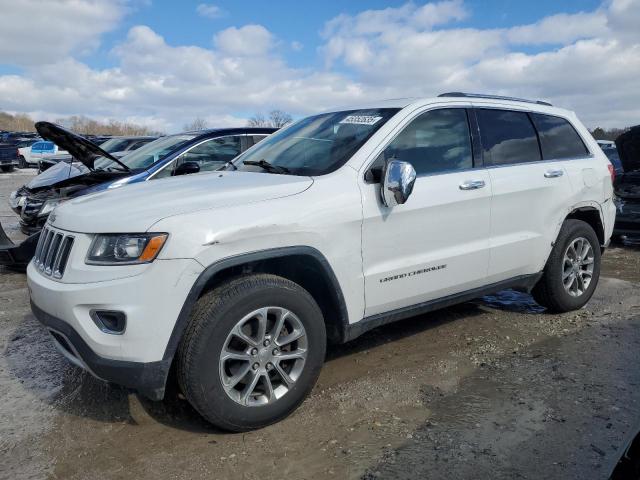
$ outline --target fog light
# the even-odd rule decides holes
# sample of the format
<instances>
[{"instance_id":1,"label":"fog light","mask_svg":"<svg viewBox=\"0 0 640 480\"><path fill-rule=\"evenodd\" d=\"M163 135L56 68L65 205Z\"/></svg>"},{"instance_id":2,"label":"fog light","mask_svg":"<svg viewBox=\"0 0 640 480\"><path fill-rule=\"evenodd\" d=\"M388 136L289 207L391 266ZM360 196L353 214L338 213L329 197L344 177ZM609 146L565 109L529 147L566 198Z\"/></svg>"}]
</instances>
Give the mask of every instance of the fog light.
<instances>
[{"instance_id":1,"label":"fog light","mask_svg":"<svg viewBox=\"0 0 640 480\"><path fill-rule=\"evenodd\" d=\"M126 316L124 312L107 310L92 310L90 313L91 318L101 331L108 334L119 335L124 333L126 326Z\"/></svg>"}]
</instances>

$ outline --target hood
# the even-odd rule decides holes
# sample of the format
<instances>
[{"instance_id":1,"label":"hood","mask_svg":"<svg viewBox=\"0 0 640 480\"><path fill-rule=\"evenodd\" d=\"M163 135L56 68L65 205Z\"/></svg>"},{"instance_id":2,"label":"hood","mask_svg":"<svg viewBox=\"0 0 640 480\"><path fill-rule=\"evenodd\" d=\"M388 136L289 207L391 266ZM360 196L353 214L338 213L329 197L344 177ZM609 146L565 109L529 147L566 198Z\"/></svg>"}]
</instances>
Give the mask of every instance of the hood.
<instances>
[{"instance_id":1,"label":"hood","mask_svg":"<svg viewBox=\"0 0 640 480\"><path fill-rule=\"evenodd\" d=\"M640 170L640 125L631 127L631 129L617 137L615 142L622 165L625 172L628 172Z\"/></svg>"},{"instance_id":2,"label":"hood","mask_svg":"<svg viewBox=\"0 0 640 480\"><path fill-rule=\"evenodd\" d=\"M60 148L66 151L77 160L84 164L88 168L94 170L94 162L97 157L105 157L112 160L129 172L129 168L121 162L114 156L103 150L97 145L83 137L50 122L36 122L35 127L42 138L53 142Z\"/></svg>"},{"instance_id":3,"label":"hood","mask_svg":"<svg viewBox=\"0 0 640 480\"><path fill-rule=\"evenodd\" d=\"M125 188L97 193L80 197L65 203L55 210L53 225L59 228L77 232L90 233L144 232L162 218L204 210L249 204L295 195L304 191L312 185L313 180L309 177L251 172L225 171L175 177L129 185Z\"/></svg>"}]
</instances>

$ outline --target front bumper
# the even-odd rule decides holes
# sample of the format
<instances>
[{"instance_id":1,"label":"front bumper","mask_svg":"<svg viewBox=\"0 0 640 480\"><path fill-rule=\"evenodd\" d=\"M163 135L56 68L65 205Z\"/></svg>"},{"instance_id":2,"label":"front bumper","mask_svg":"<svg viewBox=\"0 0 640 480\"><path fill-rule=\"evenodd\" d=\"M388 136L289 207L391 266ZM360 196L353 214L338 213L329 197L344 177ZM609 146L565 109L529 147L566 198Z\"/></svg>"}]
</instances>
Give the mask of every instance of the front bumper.
<instances>
[{"instance_id":1,"label":"front bumper","mask_svg":"<svg viewBox=\"0 0 640 480\"><path fill-rule=\"evenodd\" d=\"M117 267L102 267L86 266L80 258L79 264L69 263L61 281L45 275L30 262L26 271L33 312L51 331L63 336L64 342L54 335L68 359L92 372L95 376L136 389L153 398L157 398L161 394L172 357L167 351L167 346L182 307L194 283L204 268L193 259L157 260L151 264L127 268L116 274ZM91 315L92 310L104 310L124 312L127 322L124 333L116 335L105 332L96 324ZM83 283L64 283L78 281L78 272L74 271L82 266L88 270L82 274ZM103 278L110 272L122 278ZM78 235L73 249L84 240ZM64 348L66 341L71 348Z\"/></svg>"},{"instance_id":2,"label":"front bumper","mask_svg":"<svg viewBox=\"0 0 640 480\"><path fill-rule=\"evenodd\" d=\"M105 358L95 353L74 328L67 323L47 313L35 305L32 300L31 307L34 315L49 331L58 350L72 363L88 371L99 379L134 389L143 395L153 400L161 400L164 396L166 382L171 364L171 359L147 363L115 360Z\"/></svg>"}]
</instances>

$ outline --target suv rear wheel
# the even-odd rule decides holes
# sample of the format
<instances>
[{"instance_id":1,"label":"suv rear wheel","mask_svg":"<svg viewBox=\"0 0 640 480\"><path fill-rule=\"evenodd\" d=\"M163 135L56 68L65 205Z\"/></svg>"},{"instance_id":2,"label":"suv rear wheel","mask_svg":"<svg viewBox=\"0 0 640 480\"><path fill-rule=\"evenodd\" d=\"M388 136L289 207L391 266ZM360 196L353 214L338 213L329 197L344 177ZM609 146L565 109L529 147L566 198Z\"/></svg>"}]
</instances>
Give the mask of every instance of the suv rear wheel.
<instances>
[{"instance_id":1,"label":"suv rear wheel","mask_svg":"<svg viewBox=\"0 0 640 480\"><path fill-rule=\"evenodd\" d=\"M178 356L178 382L187 399L201 415L216 426L233 431L244 431L262 427L278 421L292 413L309 393L315 384L324 360L326 345L326 333L322 313L312 296L300 286L284 278L272 275L261 274L242 277L216 288L199 299L194 309L188 329L182 340Z\"/></svg>"},{"instance_id":2,"label":"suv rear wheel","mask_svg":"<svg viewBox=\"0 0 640 480\"><path fill-rule=\"evenodd\" d=\"M601 264L601 256L600 245L597 235L590 225L580 220L570 219L564 222L546 265L542 277L532 291L532 295L537 302L553 312L565 312L578 309L585 305L593 294L598 282Z\"/></svg>"}]
</instances>

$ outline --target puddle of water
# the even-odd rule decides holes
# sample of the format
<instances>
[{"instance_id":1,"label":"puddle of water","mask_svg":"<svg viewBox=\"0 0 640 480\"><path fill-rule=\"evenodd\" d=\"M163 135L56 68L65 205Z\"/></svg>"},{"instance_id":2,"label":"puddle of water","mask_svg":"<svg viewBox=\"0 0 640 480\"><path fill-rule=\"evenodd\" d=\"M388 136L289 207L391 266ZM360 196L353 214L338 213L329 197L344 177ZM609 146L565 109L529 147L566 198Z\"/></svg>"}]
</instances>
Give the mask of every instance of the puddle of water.
<instances>
[{"instance_id":1,"label":"puddle of water","mask_svg":"<svg viewBox=\"0 0 640 480\"><path fill-rule=\"evenodd\" d=\"M489 307L513 312L538 314L544 312L545 308L536 303L531 295L513 290L505 290L493 295L488 295L483 297L478 301L482 304Z\"/></svg>"}]
</instances>

